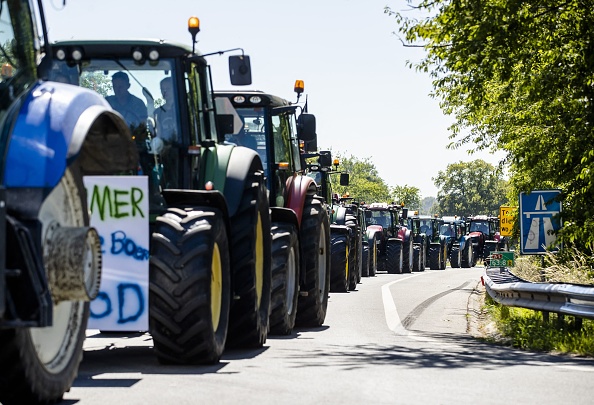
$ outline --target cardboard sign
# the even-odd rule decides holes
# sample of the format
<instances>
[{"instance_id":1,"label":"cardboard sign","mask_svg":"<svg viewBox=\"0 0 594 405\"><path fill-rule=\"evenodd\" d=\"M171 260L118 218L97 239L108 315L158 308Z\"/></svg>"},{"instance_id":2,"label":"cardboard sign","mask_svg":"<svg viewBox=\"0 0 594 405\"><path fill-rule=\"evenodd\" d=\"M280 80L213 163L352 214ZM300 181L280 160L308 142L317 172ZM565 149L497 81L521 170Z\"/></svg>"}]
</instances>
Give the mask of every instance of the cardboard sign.
<instances>
[{"instance_id":1,"label":"cardboard sign","mask_svg":"<svg viewBox=\"0 0 594 405\"><path fill-rule=\"evenodd\" d=\"M86 176L84 180L91 217L91 225L98 231L102 246L102 272L100 293L91 303L91 312L88 328L109 331L148 331L148 291L149 243L148 179L146 176Z\"/></svg>"}]
</instances>

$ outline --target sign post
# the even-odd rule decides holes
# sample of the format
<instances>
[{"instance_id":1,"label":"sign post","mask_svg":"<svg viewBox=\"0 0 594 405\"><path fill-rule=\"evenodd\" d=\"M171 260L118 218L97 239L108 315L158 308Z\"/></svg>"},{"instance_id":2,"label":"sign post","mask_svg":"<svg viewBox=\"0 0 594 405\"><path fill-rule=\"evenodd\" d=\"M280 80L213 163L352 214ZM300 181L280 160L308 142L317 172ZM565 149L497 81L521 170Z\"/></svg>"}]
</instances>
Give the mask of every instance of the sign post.
<instances>
[{"instance_id":1,"label":"sign post","mask_svg":"<svg viewBox=\"0 0 594 405\"><path fill-rule=\"evenodd\" d=\"M555 232L560 229L562 225L558 215L561 211L561 203L556 200L561 190L534 190L529 194L522 192L519 197L521 245L521 254L543 254L549 249L556 246L556 237Z\"/></svg>"}]
</instances>

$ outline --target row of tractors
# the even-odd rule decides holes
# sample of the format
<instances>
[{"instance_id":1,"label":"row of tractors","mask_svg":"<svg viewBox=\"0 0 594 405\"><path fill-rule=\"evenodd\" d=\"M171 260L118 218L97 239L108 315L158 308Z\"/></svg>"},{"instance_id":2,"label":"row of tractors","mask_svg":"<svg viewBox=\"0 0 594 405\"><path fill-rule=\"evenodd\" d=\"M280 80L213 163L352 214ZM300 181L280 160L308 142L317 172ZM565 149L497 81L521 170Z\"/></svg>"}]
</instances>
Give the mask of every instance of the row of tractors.
<instances>
[{"instance_id":1,"label":"row of tractors","mask_svg":"<svg viewBox=\"0 0 594 405\"><path fill-rule=\"evenodd\" d=\"M187 24L193 44L185 46L158 40L109 40L49 42L41 0L1 0L0 18L7 24L0 37L2 76L0 87L1 166L0 173L0 289L0 403L49 403L60 399L77 376L92 301L101 296L102 268L106 239L91 225L85 178L96 177L142 176L147 183L148 212L143 217L150 235L146 254L142 252L135 259L148 260L148 327L159 362L166 364L216 364L227 347L258 348L265 344L268 334L290 334L295 326L315 327L324 324L330 288L337 286L331 272L336 226L329 223L335 212L308 171L307 152L316 149L316 117L298 103L304 82L295 82L296 103L259 91L214 91L207 58L194 50L200 22L193 16ZM251 85L250 59L243 53L228 57L232 85ZM134 196L117 190L98 202L109 216L122 216L123 196L131 197L135 212ZM349 250L345 260L363 262L363 245L352 238L337 244ZM352 212L341 217L349 235L362 233L363 216L354 220ZM132 83L142 90L132 107L117 92L126 93ZM346 288L353 288L354 282L345 263Z\"/></svg>"},{"instance_id":2,"label":"row of tractors","mask_svg":"<svg viewBox=\"0 0 594 405\"><path fill-rule=\"evenodd\" d=\"M49 403L61 399L77 375L92 302L101 297L102 272L108 238L92 225L86 178L140 178L145 182L148 212L143 213L136 204L137 191L116 190L94 201L106 215L116 218L136 214L143 220L149 235L145 251L126 240L127 255L148 262L148 327L159 362L169 364L216 364L227 347L258 348L265 344L268 334L290 334L295 326L315 327L324 324L330 291L352 291L361 278L383 270L392 273L445 267L446 251L442 249L438 223L409 215L404 208L380 203L367 206L349 197L334 198L329 177L339 172L329 152L317 152L316 117L299 104L304 82L296 81L297 102L259 91L214 91L207 56L194 51L200 20L189 18L190 47L159 40L109 40L49 42L41 0L0 0L0 18L5 24L0 36L1 79L0 84L0 233L0 403ZM232 85L251 85L250 59L243 53L228 57ZM459 264L470 266L478 255L480 240L472 241L473 250L451 239L459 252ZM138 90L133 103L129 103L131 85ZM348 184L348 176L341 172L341 184ZM429 222L432 234L421 229Z\"/></svg>"}]
</instances>

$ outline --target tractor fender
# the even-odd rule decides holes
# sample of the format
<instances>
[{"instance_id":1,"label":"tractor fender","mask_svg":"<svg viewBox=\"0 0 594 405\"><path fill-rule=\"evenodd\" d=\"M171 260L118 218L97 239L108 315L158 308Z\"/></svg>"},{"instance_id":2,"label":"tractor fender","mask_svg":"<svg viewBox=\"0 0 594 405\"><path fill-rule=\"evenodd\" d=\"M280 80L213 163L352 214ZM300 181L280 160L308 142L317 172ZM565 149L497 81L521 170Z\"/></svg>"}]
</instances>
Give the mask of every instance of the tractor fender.
<instances>
[{"instance_id":1,"label":"tractor fender","mask_svg":"<svg viewBox=\"0 0 594 405\"><path fill-rule=\"evenodd\" d=\"M297 217L294 211L290 209L282 207L270 207L271 213L271 222L278 222L287 223L295 225L298 230L299 228L299 222Z\"/></svg>"},{"instance_id":2,"label":"tractor fender","mask_svg":"<svg viewBox=\"0 0 594 405\"><path fill-rule=\"evenodd\" d=\"M342 206L337 206L334 208L335 214L332 222L339 225L344 225L346 220L346 214L347 212L346 207Z\"/></svg>"},{"instance_id":3,"label":"tractor fender","mask_svg":"<svg viewBox=\"0 0 594 405\"><path fill-rule=\"evenodd\" d=\"M383 227L380 225L368 225L366 231L367 237L370 241L376 233L377 234L381 235L376 239L380 240L383 240Z\"/></svg>"},{"instance_id":4,"label":"tractor fender","mask_svg":"<svg viewBox=\"0 0 594 405\"><path fill-rule=\"evenodd\" d=\"M350 236L351 232L352 234L352 230L350 227L343 225L331 224L330 227L331 236L334 235L346 235Z\"/></svg>"},{"instance_id":5,"label":"tractor fender","mask_svg":"<svg viewBox=\"0 0 594 405\"><path fill-rule=\"evenodd\" d=\"M403 242L407 241L410 236L410 232L407 228L403 227L402 227L398 230L397 237L400 238Z\"/></svg>"},{"instance_id":6,"label":"tractor fender","mask_svg":"<svg viewBox=\"0 0 594 405\"><path fill-rule=\"evenodd\" d=\"M105 117L113 122L119 132L128 133L129 129L119 114L113 110L105 99L95 92L77 86L53 82L38 82L32 88L25 98L9 136L4 172L3 182L7 188L42 188L53 189L61 179L67 166L75 160L79 153L89 131L100 117Z\"/></svg>"},{"instance_id":7,"label":"tractor fender","mask_svg":"<svg viewBox=\"0 0 594 405\"><path fill-rule=\"evenodd\" d=\"M464 251L466 245L470 240L470 243L472 243L470 238L467 236L462 236L460 239L459 243L460 247L460 251Z\"/></svg>"},{"instance_id":8,"label":"tractor fender","mask_svg":"<svg viewBox=\"0 0 594 405\"><path fill-rule=\"evenodd\" d=\"M313 194L317 192L317 186L314 180L307 176L302 176L298 175L292 177L287 180L286 197L285 199L286 203L286 207L295 211L300 224L301 222L306 196L310 193Z\"/></svg>"},{"instance_id":9,"label":"tractor fender","mask_svg":"<svg viewBox=\"0 0 594 405\"><path fill-rule=\"evenodd\" d=\"M225 223L227 234L231 236L229 218L226 201L222 193L217 190L213 190L209 191L205 190L189 190L167 189L162 191L162 195L169 207L209 207L218 209L222 213L222 217Z\"/></svg>"},{"instance_id":10,"label":"tractor fender","mask_svg":"<svg viewBox=\"0 0 594 405\"><path fill-rule=\"evenodd\" d=\"M202 153L201 171L202 175L198 186L203 189L207 182L212 182L214 188L223 194L225 198L228 214L231 218L237 212L245 187L249 175L257 171L263 171L262 163L258 154L251 149L244 147L233 145L225 145L220 144L207 148L203 148Z\"/></svg>"}]
</instances>

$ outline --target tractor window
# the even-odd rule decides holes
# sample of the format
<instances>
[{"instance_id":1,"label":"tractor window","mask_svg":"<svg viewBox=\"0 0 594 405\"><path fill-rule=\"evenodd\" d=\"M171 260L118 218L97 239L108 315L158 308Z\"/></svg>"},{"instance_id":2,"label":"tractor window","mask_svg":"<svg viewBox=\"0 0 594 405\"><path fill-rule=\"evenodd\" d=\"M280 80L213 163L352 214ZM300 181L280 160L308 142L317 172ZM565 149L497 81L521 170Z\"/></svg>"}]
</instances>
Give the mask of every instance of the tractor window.
<instances>
[{"instance_id":1,"label":"tractor window","mask_svg":"<svg viewBox=\"0 0 594 405\"><path fill-rule=\"evenodd\" d=\"M5 112L14 100L34 83L36 75L36 59L38 54L35 41L37 37L31 16L28 2L9 2L2 0L0 4L0 65L1 69L0 86L0 121L4 120Z\"/></svg>"},{"instance_id":2,"label":"tractor window","mask_svg":"<svg viewBox=\"0 0 594 405\"><path fill-rule=\"evenodd\" d=\"M276 116L272 116L272 133L274 141L274 148L275 164L289 164L290 166L291 161L290 157L291 151L290 126L286 115L280 115ZM288 167L287 170L293 169Z\"/></svg>"},{"instance_id":3,"label":"tractor window","mask_svg":"<svg viewBox=\"0 0 594 405\"><path fill-rule=\"evenodd\" d=\"M297 129L296 118L294 114L291 114L289 118L290 122L291 145L292 149L292 153L295 158L294 161L295 168L293 169L296 171L301 171L301 164L299 144L299 140L297 137Z\"/></svg>"},{"instance_id":4,"label":"tractor window","mask_svg":"<svg viewBox=\"0 0 594 405\"><path fill-rule=\"evenodd\" d=\"M489 224L485 221L472 221L470 225L470 232L480 232L485 234L489 234Z\"/></svg>"},{"instance_id":5,"label":"tractor window","mask_svg":"<svg viewBox=\"0 0 594 405\"><path fill-rule=\"evenodd\" d=\"M265 121L264 110L258 107L254 108L238 108L234 109L230 102L227 106L231 111L217 111L223 114L229 114L233 116L233 133L225 133L225 141L249 148L254 150L258 153L263 164L265 175L268 179L267 154L268 145L266 141L265 130Z\"/></svg>"},{"instance_id":6,"label":"tractor window","mask_svg":"<svg viewBox=\"0 0 594 405\"><path fill-rule=\"evenodd\" d=\"M173 74L173 60L164 58L153 64L138 64L130 59L95 59L83 61L79 81L81 86L95 91L102 95L115 111L120 113L130 128L132 138L137 148L139 157L138 173L155 176L153 183L164 188L179 188L179 165L181 149L184 142L180 128L180 109L177 79ZM71 69L66 68L64 62L56 62L52 72L66 73L72 78ZM201 99L200 88L191 89L195 91L192 101ZM192 125L194 131L198 131L202 122ZM111 164L108 159L105 164ZM190 76L198 74L192 72Z\"/></svg>"}]
</instances>

